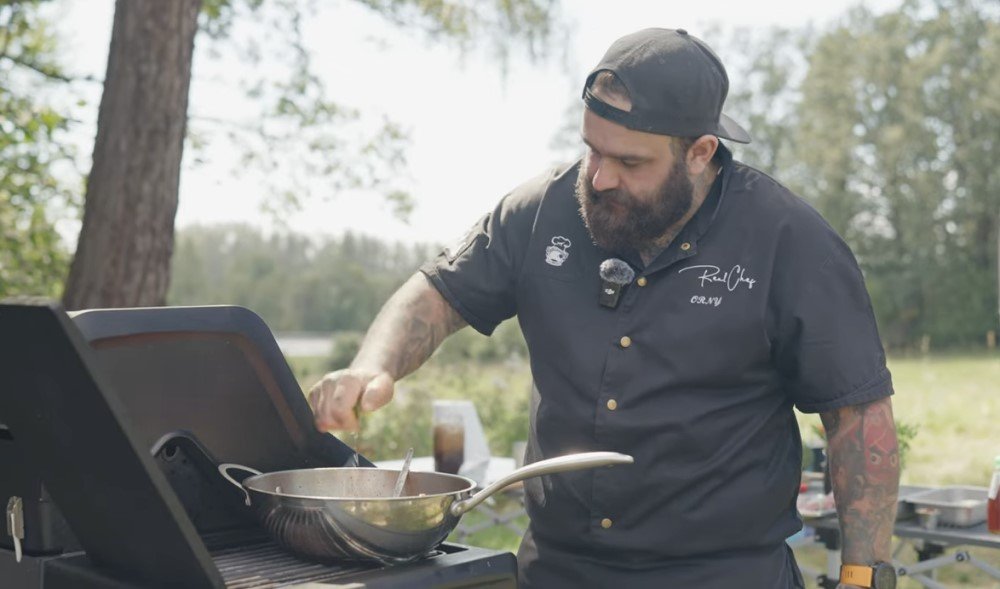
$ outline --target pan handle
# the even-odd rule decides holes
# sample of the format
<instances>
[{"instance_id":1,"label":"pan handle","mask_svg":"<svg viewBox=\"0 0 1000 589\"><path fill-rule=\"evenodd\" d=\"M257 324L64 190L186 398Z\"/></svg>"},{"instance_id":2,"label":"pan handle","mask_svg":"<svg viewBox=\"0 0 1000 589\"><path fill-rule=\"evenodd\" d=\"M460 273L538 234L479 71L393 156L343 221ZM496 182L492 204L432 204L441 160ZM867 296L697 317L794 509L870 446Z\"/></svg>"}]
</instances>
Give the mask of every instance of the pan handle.
<instances>
[{"instance_id":1,"label":"pan handle","mask_svg":"<svg viewBox=\"0 0 1000 589\"><path fill-rule=\"evenodd\" d=\"M244 486L229 475L228 470L233 469L238 469L253 473L255 475L261 475L262 472L252 468L237 464L230 463L219 464L218 469L221 475L229 482L238 488L245 496L245 503L247 506L251 506L251 501L249 493Z\"/></svg>"},{"instance_id":2,"label":"pan handle","mask_svg":"<svg viewBox=\"0 0 1000 589\"><path fill-rule=\"evenodd\" d=\"M451 514L455 516L460 516L474 508L484 500L501 489L516 482L529 478L561 472L587 469L603 466L611 466L621 464L633 464L633 456L614 452L588 452L574 454L548 459L527 465L512 472L496 481L467 499L453 502L450 508Z\"/></svg>"}]
</instances>

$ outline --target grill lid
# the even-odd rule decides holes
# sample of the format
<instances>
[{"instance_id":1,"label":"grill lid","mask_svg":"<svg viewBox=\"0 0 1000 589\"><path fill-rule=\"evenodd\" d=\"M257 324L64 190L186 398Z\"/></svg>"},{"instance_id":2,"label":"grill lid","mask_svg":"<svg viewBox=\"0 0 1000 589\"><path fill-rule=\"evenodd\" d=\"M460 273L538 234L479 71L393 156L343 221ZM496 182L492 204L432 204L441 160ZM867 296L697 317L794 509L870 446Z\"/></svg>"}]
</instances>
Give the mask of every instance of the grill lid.
<instances>
[{"instance_id":1,"label":"grill lid","mask_svg":"<svg viewBox=\"0 0 1000 589\"><path fill-rule=\"evenodd\" d=\"M265 471L326 466L342 466L353 457L353 450L333 436L315 430L311 409L271 332L259 315L238 306L204 306L90 310L73 314L73 320L93 349L99 368L121 397L136 431L148 448L156 451L164 439L180 434L196 439L217 462L234 462Z\"/></svg>"},{"instance_id":2,"label":"grill lid","mask_svg":"<svg viewBox=\"0 0 1000 589\"><path fill-rule=\"evenodd\" d=\"M179 500L131 424L127 410L98 369L86 342L60 306L49 301L24 304L0 304L0 413L21 453L42 475L48 491L60 507L90 559L99 566L110 567L125 576L150 584L167 582L193 588L222 586L222 579Z\"/></svg>"}]
</instances>

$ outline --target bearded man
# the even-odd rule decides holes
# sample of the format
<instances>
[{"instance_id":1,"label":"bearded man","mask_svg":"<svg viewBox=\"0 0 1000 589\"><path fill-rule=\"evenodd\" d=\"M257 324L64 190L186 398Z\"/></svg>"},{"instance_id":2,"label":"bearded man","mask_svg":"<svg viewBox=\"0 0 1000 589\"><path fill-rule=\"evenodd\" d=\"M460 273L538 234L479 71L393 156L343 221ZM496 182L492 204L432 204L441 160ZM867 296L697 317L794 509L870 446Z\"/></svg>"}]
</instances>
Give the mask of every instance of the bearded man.
<instances>
[{"instance_id":1,"label":"bearded man","mask_svg":"<svg viewBox=\"0 0 1000 589\"><path fill-rule=\"evenodd\" d=\"M488 336L501 321L516 315L529 348L534 385L527 462L588 450L611 450L634 456L633 465L545 476L525 482L529 526L518 552L521 587L792 588L804 585L786 539L802 527L795 505L800 480L801 440L793 409L820 414L827 432L830 467L842 534L842 587L893 587L894 573L888 562L898 483L898 454L890 400L892 385L862 275L850 250L814 209L766 174L737 162L721 139L748 144L750 135L722 112L729 79L716 53L685 30L646 29L617 40L584 82L582 136L587 155L520 185L479 222L461 244L428 263L390 299L372 325L351 368L325 376L309 393L320 429L357 428L354 410L372 411L391 400L394 382L418 368L447 336L467 324ZM599 269L607 262L629 271L613 300L600 295L609 284Z\"/></svg>"}]
</instances>

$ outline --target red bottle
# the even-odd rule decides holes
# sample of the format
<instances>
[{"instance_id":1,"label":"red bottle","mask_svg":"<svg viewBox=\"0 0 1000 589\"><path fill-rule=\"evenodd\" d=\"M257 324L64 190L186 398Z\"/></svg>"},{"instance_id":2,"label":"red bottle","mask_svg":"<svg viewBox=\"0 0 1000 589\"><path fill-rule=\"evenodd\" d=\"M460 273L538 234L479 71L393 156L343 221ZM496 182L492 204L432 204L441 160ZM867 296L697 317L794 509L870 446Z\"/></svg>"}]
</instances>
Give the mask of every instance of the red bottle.
<instances>
[{"instance_id":1,"label":"red bottle","mask_svg":"<svg viewBox=\"0 0 1000 589\"><path fill-rule=\"evenodd\" d=\"M987 505L988 519L987 526L989 531L995 534L1000 534L1000 455L995 458L995 467L988 493L988 507Z\"/></svg>"}]
</instances>

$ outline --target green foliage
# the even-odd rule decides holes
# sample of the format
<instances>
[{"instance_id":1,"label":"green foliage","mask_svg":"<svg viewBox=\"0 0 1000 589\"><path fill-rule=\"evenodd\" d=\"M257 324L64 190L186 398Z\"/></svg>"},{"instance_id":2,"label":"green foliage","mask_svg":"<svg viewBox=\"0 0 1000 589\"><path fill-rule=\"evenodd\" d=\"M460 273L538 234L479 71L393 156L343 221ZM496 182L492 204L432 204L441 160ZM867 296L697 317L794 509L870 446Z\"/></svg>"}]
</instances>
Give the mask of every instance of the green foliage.
<instances>
[{"instance_id":1,"label":"green foliage","mask_svg":"<svg viewBox=\"0 0 1000 589\"><path fill-rule=\"evenodd\" d=\"M463 329L447 338L435 354L435 359L442 364L455 364L465 362L489 363L512 359L527 359L527 347L517 322L509 319L497 327L492 336L487 337L470 328Z\"/></svg>"},{"instance_id":2,"label":"green foliage","mask_svg":"<svg viewBox=\"0 0 1000 589\"><path fill-rule=\"evenodd\" d=\"M39 1L23 1L0 4L0 298L15 295L34 295L58 297L68 264L68 254L60 242L53 220L53 213L73 209L76 204L72 194L58 178L57 165L71 161L72 154L64 145L67 119L52 107L40 101L38 95L40 89L54 83L62 84L62 75L52 59L56 45L46 23L38 14Z\"/></svg>"},{"instance_id":3,"label":"green foliage","mask_svg":"<svg viewBox=\"0 0 1000 589\"><path fill-rule=\"evenodd\" d=\"M363 337L363 333L355 332L337 332L332 337L332 351L326 365L328 371L333 371L347 368L359 351Z\"/></svg>"},{"instance_id":4,"label":"green foliage","mask_svg":"<svg viewBox=\"0 0 1000 589\"><path fill-rule=\"evenodd\" d=\"M43 208L39 205L32 206L30 217L26 220L17 218L21 212L15 209L5 195L0 192L0 298L19 295L45 296L57 299L61 291L61 284L68 266L68 257L53 226L47 221Z\"/></svg>"},{"instance_id":5,"label":"green foliage","mask_svg":"<svg viewBox=\"0 0 1000 589\"><path fill-rule=\"evenodd\" d=\"M905 468L910 449L915 437L919 431L919 426L915 424L910 423L900 420L896 420L896 430L898 446L899 465L901 471Z\"/></svg>"},{"instance_id":6,"label":"green foliage","mask_svg":"<svg viewBox=\"0 0 1000 589\"><path fill-rule=\"evenodd\" d=\"M261 315L272 329L284 331L364 331L386 299L432 255L430 247L387 244L371 238L352 235L316 242L301 236L281 233L266 236L260 231L246 226L225 225L208 227L191 227L178 233L173 261L173 278L167 299L171 305L232 304L246 306Z\"/></svg>"},{"instance_id":7,"label":"green foliage","mask_svg":"<svg viewBox=\"0 0 1000 589\"><path fill-rule=\"evenodd\" d=\"M916 348L926 336L934 347L982 345L989 330L998 330L998 226L1000 222L1000 177L994 171L1000 150L1000 9L996 3L971 0L906 0L898 10L877 14L861 7L850 11L838 25L824 31L773 31L755 37L743 31L722 45L733 48L733 104L738 118L747 121L755 143L737 149L737 156L762 166L816 206L853 249L864 272L884 341L894 349Z\"/></svg>"}]
</instances>

